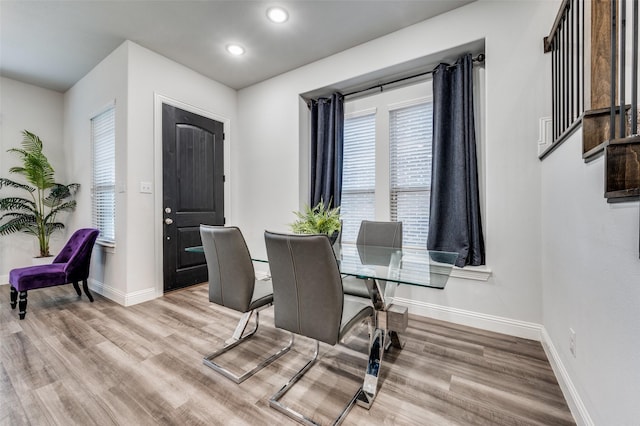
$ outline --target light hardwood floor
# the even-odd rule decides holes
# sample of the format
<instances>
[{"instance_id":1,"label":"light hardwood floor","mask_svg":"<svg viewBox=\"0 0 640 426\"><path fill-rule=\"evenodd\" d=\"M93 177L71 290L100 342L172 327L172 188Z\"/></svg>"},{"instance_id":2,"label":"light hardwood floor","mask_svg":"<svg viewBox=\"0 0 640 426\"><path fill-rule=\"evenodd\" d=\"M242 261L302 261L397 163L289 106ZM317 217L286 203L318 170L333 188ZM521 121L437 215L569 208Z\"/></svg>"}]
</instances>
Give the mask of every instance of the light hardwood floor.
<instances>
[{"instance_id":1,"label":"light hardwood floor","mask_svg":"<svg viewBox=\"0 0 640 426\"><path fill-rule=\"evenodd\" d=\"M296 424L268 406L268 400L310 357L314 346L307 338L296 338L293 350L239 386L203 365L202 357L220 347L231 336L240 314L209 303L206 284L174 292L149 302L125 308L96 294L93 305L84 297L79 301L71 285L30 291L26 319L21 321L9 305L9 285L0 285L0 425L273 425ZM392 349L383 360L379 393L370 411L355 406L343 424L350 425L575 425L540 343L412 315L403 350ZM347 339L345 346L321 345L321 361L284 397L284 402L325 423L334 417L361 384L366 360L367 329L363 325ZM219 362L240 368L287 341L289 334L273 328L273 310L261 312L261 326L256 336L240 350L225 355Z\"/></svg>"}]
</instances>

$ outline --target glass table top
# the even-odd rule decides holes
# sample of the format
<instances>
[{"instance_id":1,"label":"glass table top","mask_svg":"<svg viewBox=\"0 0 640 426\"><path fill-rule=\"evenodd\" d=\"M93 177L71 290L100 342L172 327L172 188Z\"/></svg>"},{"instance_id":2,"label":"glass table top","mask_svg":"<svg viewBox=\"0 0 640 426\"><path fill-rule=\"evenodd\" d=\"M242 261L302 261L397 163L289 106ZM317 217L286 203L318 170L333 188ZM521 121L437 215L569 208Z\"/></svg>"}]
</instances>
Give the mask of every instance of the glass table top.
<instances>
[{"instance_id":1,"label":"glass table top","mask_svg":"<svg viewBox=\"0 0 640 426\"><path fill-rule=\"evenodd\" d=\"M396 248L353 244L336 242L333 247L339 266L340 272L345 275L389 281L404 284L442 289L445 287L458 254L451 252L433 251L417 248ZM187 247L185 251L200 253L204 252L202 246ZM260 262L267 262L266 258L253 258L252 260Z\"/></svg>"},{"instance_id":2,"label":"glass table top","mask_svg":"<svg viewBox=\"0 0 640 426\"><path fill-rule=\"evenodd\" d=\"M339 265L342 274L351 275L363 278L381 279L404 284L437 288L441 289L445 287L458 253L434 251L417 248L396 248L342 243L334 245L334 249Z\"/></svg>"}]
</instances>

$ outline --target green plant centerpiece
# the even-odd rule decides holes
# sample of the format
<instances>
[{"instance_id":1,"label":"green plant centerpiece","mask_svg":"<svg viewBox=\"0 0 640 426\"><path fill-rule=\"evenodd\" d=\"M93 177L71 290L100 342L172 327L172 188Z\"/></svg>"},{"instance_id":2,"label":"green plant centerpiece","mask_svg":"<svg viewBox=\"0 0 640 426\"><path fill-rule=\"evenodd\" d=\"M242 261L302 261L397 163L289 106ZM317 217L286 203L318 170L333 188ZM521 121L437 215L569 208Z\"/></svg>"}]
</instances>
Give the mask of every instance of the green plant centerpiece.
<instances>
[{"instance_id":1,"label":"green plant centerpiece","mask_svg":"<svg viewBox=\"0 0 640 426\"><path fill-rule=\"evenodd\" d=\"M55 182L54 177L54 170L42 150L43 146L42 140L36 135L24 129L23 134L22 148L13 148L6 151L19 155L23 165L10 168L9 172L23 176L27 183L23 183L6 178L0 178L0 190L5 187L12 188L26 192L26 196L11 195L0 198L0 235L7 235L16 232L23 232L35 236L38 240L40 257L50 256L49 247L50 236L56 231L64 228L64 224L57 220L58 213L73 211L77 205L73 197L81 185L74 183L66 185Z\"/></svg>"},{"instance_id":2,"label":"green plant centerpiece","mask_svg":"<svg viewBox=\"0 0 640 426\"><path fill-rule=\"evenodd\" d=\"M300 234L325 234L329 235L333 243L337 237L341 227L340 214L340 207L330 208L330 203L326 206L322 200L318 204L313 207L306 205L302 211L298 211L292 212L299 218L290 225L292 232Z\"/></svg>"}]
</instances>

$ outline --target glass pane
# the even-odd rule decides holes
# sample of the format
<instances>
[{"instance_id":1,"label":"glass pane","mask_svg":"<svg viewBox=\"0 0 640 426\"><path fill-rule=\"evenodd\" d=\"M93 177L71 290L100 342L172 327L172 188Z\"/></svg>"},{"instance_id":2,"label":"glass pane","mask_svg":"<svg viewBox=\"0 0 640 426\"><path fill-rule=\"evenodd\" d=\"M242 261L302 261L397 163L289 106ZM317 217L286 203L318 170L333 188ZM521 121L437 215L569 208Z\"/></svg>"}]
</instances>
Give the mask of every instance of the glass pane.
<instances>
[{"instance_id":1,"label":"glass pane","mask_svg":"<svg viewBox=\"0 0 640 426\"><path fill-rule=\"evenodd\" d=\"M396 215L392 220L403 221L403 246L410 247L426 247L429 223L430 195L430 191L413 191L409 192L398 192L393 195L396 197Z\"/></svg>"},{"instance_id":2,"label":"glass pane","mask_svg":"<svg viewBox=\"0 0 640 426\"><path fill-rule=\"evenodd\" d=\"M342 242L351 242L355 243L359 229L362 220L375 220L375 195L373 191L368 192L362 192L356 193L342 192L341 217L343 222L342 237Z\"/></svg>"},{"instance_id":3,"label":"glass pane","mask_svg":"<svg viewBox=\"0 0 640 426\"><path fill-rule=\"evenodd\" d=\"M115 107L111 107L91 119L91 132L93 148L93 170L92 193L92 218L93 226L100 230L99 240L114 242L115 238Z\"/></svg>"},{"instance_id":4,"label":"glass pane","mask_svg":"<svg viewBox=\"0 0 640 426\"><path fill-rule=\"evenodd\" d=\"M375 113L363 116L345 119L343 165L342 197L341 206L341 215L343 222L342 241L355 243L361 220L373 220L375 216Z\"/></svg>"},{"instance_id":5,"label":"glass pane","mask_svg":"<svg viewBox=\"0 0 640 426\"><path fill-rule=\"evenodd\" d=\"M345 119L344 134L343 165L343 181L342 185L343 191L352 190L373 190L375 187L375 114L368 115L354 118Z\"/></svg>"},{"instance_id":6,"label":"glass pane","mask_svg":"<svg viewBox=\"0 0 640 426\"><path fill-rule=\"evenodd\" d=\"M432 102L428 102L390 111L390 198L391 220L403 222L403 245L409 247L425 247L428 233L432 153Z\"/></svg>"}]
</instances>

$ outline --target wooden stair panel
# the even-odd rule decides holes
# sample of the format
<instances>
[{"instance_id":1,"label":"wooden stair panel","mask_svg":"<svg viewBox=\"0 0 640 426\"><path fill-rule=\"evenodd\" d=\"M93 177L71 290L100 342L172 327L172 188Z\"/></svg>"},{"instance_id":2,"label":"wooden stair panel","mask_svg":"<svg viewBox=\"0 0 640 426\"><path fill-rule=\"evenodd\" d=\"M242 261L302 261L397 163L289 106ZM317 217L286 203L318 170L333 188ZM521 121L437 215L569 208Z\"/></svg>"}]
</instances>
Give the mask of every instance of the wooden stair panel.
<instances>
[{"instance_id":1,"label":"wooden stair panel","mask_svg":"<svg viewBox=\"0 0 640 426\"><path fill-rule=\"evenodd\" d=\"M603 153L606 145L610 138L610 107L585 111L583 118L583 159L587 162L591 161ZM616 107L616 115L615 124L618 125L620 116L619 107ZM630 105L625 105L625 111L627 115L630 109Z\"/></svg>"},{"instance_id":2,"label":"wooden stair panel","mask_svg":"<svg viewBox=\"0 0 640 426\"><path fill-rule=\"evenodd\" d=\"M640 135L619 139L615 139L606 144L605 151L605 196L608 202L633 201L640 198Z\"/></svg>"}]
</instances>

